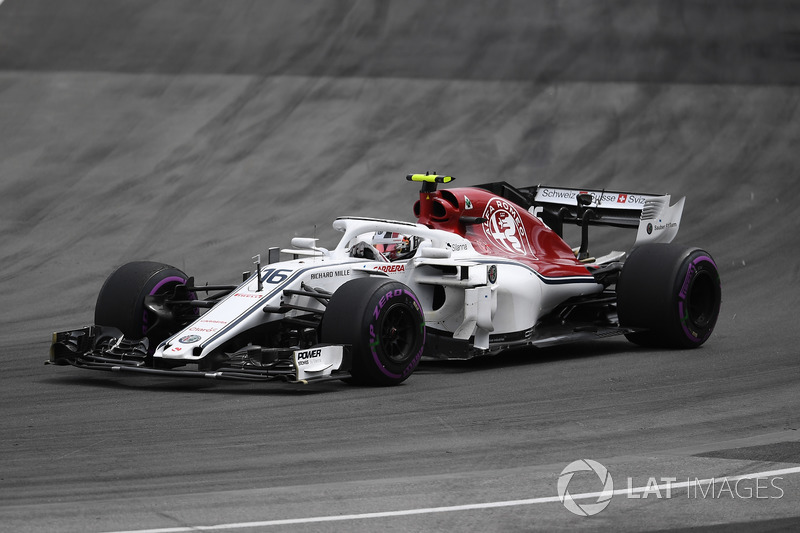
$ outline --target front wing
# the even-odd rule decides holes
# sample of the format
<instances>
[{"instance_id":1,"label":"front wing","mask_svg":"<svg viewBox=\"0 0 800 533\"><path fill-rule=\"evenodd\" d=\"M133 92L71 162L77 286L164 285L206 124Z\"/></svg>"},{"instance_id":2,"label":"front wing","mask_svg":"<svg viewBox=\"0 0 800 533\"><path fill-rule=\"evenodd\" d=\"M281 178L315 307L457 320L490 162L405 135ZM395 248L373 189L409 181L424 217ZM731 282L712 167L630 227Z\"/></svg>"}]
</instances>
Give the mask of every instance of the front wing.
<instances>
[{"instance_id":1,"label":"front wing","mask_svg":"<svg viewBox=\"0 0 800 533\"><path fill-rule=\"evenodd\" d=\"M342 379L350 377L351 359L351 350L349 345L318 345L307 348L266 348L251 345L225 356L223 363L212 366L207 362L198 364L197 369L183 368L157 367L149 351L149 339L128 339L116 328L97 326L89 326L80 329L53 333L50 356L46 364L71 365L86 369L168 376L239 381L270 381L279 380L290 383L307 383Z\"/></svg>"}]
</instances>

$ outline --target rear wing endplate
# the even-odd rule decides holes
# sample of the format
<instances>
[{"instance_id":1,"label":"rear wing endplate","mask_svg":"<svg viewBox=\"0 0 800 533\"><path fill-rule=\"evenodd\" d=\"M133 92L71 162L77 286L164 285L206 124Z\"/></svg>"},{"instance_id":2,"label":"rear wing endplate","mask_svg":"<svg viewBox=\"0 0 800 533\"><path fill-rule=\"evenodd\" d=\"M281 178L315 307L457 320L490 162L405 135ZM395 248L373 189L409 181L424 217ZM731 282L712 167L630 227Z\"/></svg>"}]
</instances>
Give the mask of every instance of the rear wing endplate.
<instances>
[{"instance_id":1,"label":"rear wing endplate","mask_svg":"<svg viewBox=\"0 0 800 533\"><path fill-rule=\"evenodd\" d=\"M563 237L563 225L567 223L585 227L591 225L637 228L636 244L647 242L669 242L673 240L679 229L685 198L670 206L670 195L544 186L514 187L504 182L497 182L478 186L516 203L538 217L559 235Z\"/></svg>"}]
</instances>

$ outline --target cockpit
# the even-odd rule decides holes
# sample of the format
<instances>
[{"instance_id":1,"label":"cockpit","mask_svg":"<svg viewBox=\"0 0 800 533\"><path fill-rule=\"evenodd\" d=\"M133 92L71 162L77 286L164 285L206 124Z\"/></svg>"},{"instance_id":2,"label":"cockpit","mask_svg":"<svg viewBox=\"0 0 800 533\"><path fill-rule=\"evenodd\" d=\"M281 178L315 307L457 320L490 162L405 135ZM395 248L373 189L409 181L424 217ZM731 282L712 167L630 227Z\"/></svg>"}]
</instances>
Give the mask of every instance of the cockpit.
<instances>
[{"instance_id":1,"label":"cockpit","mask_svg":"<svg viewBox=\"0 0 800 533\"><path fill-rule=\"evenodd\" d=\"M389 231L377 231L359 235L352 241L349 254L353 257L379 261L390 262L405 260L414 256L422 240L420 237Z\"/></svg>"}]
</instances>

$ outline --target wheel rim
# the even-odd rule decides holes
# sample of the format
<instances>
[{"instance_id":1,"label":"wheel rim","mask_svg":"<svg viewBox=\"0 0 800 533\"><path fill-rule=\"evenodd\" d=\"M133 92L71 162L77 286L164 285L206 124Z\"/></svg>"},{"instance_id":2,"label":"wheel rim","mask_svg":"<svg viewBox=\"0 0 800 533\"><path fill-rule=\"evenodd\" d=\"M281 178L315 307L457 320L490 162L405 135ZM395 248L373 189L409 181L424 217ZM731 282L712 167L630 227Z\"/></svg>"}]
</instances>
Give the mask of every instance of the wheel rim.
<instances>
[{"instance_id":1,"label":"wheel rim","mask_svg":"<svg viewBox=\"0 0 800 533\"><path fill-rule=\"evenodd\" d=\"M699 271L689 286L687 302L688 317L692 324L698 328L707 328L715 317L717 305L714 280L709 272Z\"/></svg>"},{"instance_id":2,"label":"wheel rim","mask_svg":"<svg viewBox=\"0 0 800 533\"><path fill-rule=\"evenodd\" d=\"M396 304L387 310L383 318L380 329L381 346L387 358L394 363L401 363L411 357L415 342L415 320L410 310L405 304Z\"/></svg>"}]
</instances>

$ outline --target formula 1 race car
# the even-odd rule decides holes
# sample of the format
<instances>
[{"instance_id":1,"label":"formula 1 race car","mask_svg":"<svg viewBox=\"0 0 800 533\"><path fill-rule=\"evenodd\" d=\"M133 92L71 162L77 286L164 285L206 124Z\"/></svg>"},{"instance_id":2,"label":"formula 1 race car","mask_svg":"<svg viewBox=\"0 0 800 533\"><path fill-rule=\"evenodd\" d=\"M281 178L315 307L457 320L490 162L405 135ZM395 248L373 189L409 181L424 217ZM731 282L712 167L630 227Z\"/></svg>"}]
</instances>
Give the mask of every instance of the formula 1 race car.
<instances>
[{"instance_id":1,"label":"formula 1 race car","mask_svg":"<svg viewBox=\"0 0 800 533\"><path fill-rule=\"evenodd\" d=\"M236 380L281 380L300 383L338 379L369 385L395 385L407 379L423 357L462 359L521 346L543 347L620 335L639 345L690 349L705 343L714 328L721 302L720 278L711 255L701 249L671 244L678 229L685 199L670 206L670 196L538 186L516 188L502 181L471 187L436 190L454 178L433 174L411 174L406 179L422 184L414 209L417 223L358 217L341 217L332 226L344 234L334 249L320 248L314 238L294 238L291 249L270 248L266 265L254 256L255 270L236 285L201 285L177 268L154 262L133 262L119 267L105 282L96 301L94 325L53 334L49 363L101 370ZM613 252L591 258L588 229L592 224L634 228L638 234L631 253ZM581 245L573 250L562 238L565 223L581 226ZM293 257L281 262L282 253Z\"/></svg>"}]
</instances>

